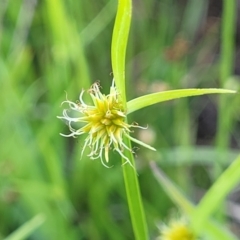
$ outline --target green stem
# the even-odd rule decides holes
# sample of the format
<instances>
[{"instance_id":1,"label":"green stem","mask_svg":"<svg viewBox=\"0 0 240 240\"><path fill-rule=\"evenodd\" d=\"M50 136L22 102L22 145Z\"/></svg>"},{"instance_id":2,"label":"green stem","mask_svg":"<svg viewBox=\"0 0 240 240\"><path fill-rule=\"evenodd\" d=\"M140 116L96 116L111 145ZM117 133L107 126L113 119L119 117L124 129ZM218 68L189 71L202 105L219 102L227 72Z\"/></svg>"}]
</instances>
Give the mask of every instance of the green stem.
<instances>
[{"instance_id":1,"label":"green stem","mask_svg":"<svg viewBox=\"0 0 240 240\"><path fill-rule=\"evenodd\" d=\"M236 21L236 8L237 10L236 0L224 0L223 3L222 31L221 57L220 68L220 87L223 88L226 83L228 79L233 73L234 56L235 48L235 43ZM219 116L217 140L217 145L220 150L223 150L227 148L229 143L229 131L231 124L231 118L230 113L226 111L228 108L229 103L228 99L224 96L220 96L219 109Z\"/></svg>"},{"instance_id":2,"label":"green stem","mask_svg":"<svg viewBox=\"0 0 240 240\"><path fill-rule=\"evenodd\" d=\"M132 166L129 164L122 165L124 178L126 193L127 193L128 205L129 209L135 237L136 240L144 240L148 239L148 233L144 210L142 202L141 194L140 192L138 180L135 168L135 165L134 158L131 152L127 151L125 151L124 155L128 157L128 158L131 162ZM129 146L131 146L130 140L126 139L125 143Z\"/></svg>"},{"instance_id":3,"label":"green stem","mask_svg":"<svg viewBox=\"0 0 240 240\"><path fill-rule=\"evenodd\" d=\"M111 53L112 59L112 63L113 73L117 89L120 93L123 102L126 108L127 104L126 100L125 79L125 59L127 43L131 20L132 3L131 0L118 0L118 8L114 28L113 32ZM138 180L135 168L134 158L131 152L125 151L124 155L128 158L132 165L128 164L122 165L123 173L128 203L129 210L131 218L134 234L136 240L144 240L148 239L147 226L139 186ZM124 143L131 149L131 144L128 139L124 139ZM127 160L123 159L123 163Z\"/></svg>"}]
</instances>

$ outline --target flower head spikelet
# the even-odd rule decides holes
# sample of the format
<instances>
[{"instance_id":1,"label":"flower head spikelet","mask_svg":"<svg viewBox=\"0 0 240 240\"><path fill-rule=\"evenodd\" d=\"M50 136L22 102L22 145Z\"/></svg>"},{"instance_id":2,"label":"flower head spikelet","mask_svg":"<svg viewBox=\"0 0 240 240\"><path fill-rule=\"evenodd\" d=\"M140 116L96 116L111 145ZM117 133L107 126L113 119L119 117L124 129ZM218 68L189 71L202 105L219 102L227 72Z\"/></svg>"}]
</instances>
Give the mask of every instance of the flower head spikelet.
<instances>
[{"instance_id":1,"label":"flower head spikelet","mask_svg":"<svg viewBox=\"0 0 240 240\"><path fill-rule=\"evenodd\" d=\"M161 234L159 238L157 239L162 240L195 240L197 239L195 235L189 225L185 221L181 220L172 220L167 227L166 225L165 225L161 227Z\"/></svg>"},{"instance_id":2,"label":"flower head spikelet","mask_svg":"<svg viewBox=\"0 0 240 240\"><path fill-rule=\"evenodd\" d=\"M60 135L67 137L76 137L80 135L86 134L81 155L82 155L87 147L91 148L88 156L92 159L100 158L104 166L108 167L104 162L104 158L107 163L109 162L109 151L112 149L118 152L126 161L125 163L131 164L128 158L124 154L124 149L133 152L123 141L124 136L137 143L152 150L156 150L148 145L130 136L131 130L132 127L143 128L135 124L128 124L126 121L126 110L113 81L108 95L102 94L100 90L100 86L99 82L94 83L88 91L87 91L91 98L93 105L89 105L84 102L83 96L86 91L82 90L79 97L79 102L75 103L67 99L67 100L63 102L68 104L70 109L63 109L63 116L57 118L64 119L67 123L71 132L72 133L66 135L62 134ZM80 128L74 128L76 123L82 124Z\"/></svg>"}]
</instances>

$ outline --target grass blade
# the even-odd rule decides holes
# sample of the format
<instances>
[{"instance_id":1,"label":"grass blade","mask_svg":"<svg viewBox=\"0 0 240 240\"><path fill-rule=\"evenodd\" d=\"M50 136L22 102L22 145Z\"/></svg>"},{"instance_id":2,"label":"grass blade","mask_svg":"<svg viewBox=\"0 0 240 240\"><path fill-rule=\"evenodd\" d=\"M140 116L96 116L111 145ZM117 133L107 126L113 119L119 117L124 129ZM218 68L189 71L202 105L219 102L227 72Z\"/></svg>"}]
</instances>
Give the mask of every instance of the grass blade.
<instances>
[{"instance_id":1,"label":"grass blade","mask_svg":"<svg viewBox=\"0 0 240 240\"><path fill-rule=\"evenodd\" d=\"M164 189L173 202L187 215L188 215L190 219L193 219L193 214L196 208L199 208L189 201L174 183L160 170L154 162L150 162L150 166L152 170L155 177L159 183ZM210 239L220 240L218 239L225 240L237 240L235 236L228 232L224 227L216 225L216 224L208 219L205 219L204 223L203 224L203 228L201 233L207 233L208 238L210 235L211 237Z\"/></svg>"},{"instance_id":2,"label":"grass blade","mask_svg":"<svg viewBox=\"0 0 240 240\"><path fill-rule=\"evenodd\" d=\"M45 221L45 217L41 214L37 215L33 218L27 222L25 223L19 228L6 238L3 240L18 240L25 239L30 236L32 232L33 232Z\"/></svg>"},{"instance_id":3,"label":"grass blade","mask_svg":"<svg viewBox=\"0 0 240 240\"><path fill-rule=\"evenodd\" d=\"M224 89L217 89L213 88L211 89L188 89L172 90L161 92L146 95L136 98L132 100L127 103L128 114L145 107L150 106L154 104L162 102L176 99L180 98L187 97L202 95L207 94L228 93L236 93L236 91Z\"/></svg>"},{"instance_id":4,"label":"grass blade","mask_svg":"<svg viewBox=\"0 0 240 240\"><path fill-rule=\"evenodd\" d=\"M119 90L123 100L123 102L126 102L125 83L125 59L127 43L129 33L131 18L132 4L131 0L119 0L118 3L118 9L113 32L112 40L111 53L112 63L113 73L116 85Z\"/></svg>"},{"instance_id":5,"label":"grass blade","mask_svg":"<svg viewBox=\"0 0 240 240\"><path fill-rule=\"evenodd\" d=\"M202 199L198 205L198 206L194 213L194 220L195 228L200 232L203 228L204 223L216 209L222 202L233 188L240 180L240 155L223 173L214 184L208 191Z\"/></svg>"}]
</instances>

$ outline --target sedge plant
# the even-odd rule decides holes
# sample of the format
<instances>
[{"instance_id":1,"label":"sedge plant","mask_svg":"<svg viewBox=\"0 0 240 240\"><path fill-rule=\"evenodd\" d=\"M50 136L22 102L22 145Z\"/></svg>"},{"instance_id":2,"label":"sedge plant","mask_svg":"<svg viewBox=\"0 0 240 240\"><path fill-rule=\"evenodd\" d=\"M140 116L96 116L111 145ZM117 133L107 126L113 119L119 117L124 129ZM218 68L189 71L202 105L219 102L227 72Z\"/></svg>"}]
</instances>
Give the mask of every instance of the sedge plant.
<instances>
[{"instance_id":1,"label":"sedge plant","mask_svg":"<svg viewBox=\"0 0 240 240\"><path fill-rule=\"evenodd\" d=\"M92 99L92 104L87 104L84 100L84 91L80 93L79 102L74 103L68 99L64 102L68 104L70 109L65 109L62 116L60 118L66 121L71 133L63 135L69 137L76 137L83 134L86 137L82 149L82 155L90 148L89 158L96 159L100 159L104 166L111 167L111 159L109 156L109 151L116 151L122 157L122 167L128 203L135 239L140 240L144 240L149 238L144 210L142 202L133 152L131 145L131 141L143 146L151 150L155 150L154 148L136 139L131 136L131 128L140 127L136 123L129 124L127 118L129 114L143 108L157 103L185 97L207 94L226 93L236 93L232 90L220 89L182 89L172 90L145 95L128 101L126 94L125 63L125 58L129 31L131 22L132 4L132 0L119 0L112 38L111 54L111 58L113 74L113 81L110 87L110 92L106 95L102 93L99 83L95 83L89 87L88 93Z\"/></svg>"}]
</instances>

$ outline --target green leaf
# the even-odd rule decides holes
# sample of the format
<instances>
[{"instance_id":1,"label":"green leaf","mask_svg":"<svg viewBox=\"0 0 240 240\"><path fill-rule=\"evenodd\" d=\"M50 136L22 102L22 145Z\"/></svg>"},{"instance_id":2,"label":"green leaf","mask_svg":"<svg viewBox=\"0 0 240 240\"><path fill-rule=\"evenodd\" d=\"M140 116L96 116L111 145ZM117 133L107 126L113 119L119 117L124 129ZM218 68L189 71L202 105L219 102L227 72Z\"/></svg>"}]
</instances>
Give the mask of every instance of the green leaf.
<instances>
[{"instance_id":1,"label":"green leaf","mask_svg":"<svg viewBox=\"0 0 240 240\"><path fill-rule=\"evenodd\" d=\"M32 233L45 221L45 217L41 214L38 214L33 218L25 223L11 234L6 238L3 240L19 240L28 238L31 234Z\"/></svg>"},{"instance_id":2,"label":"green leaf","mask_svg":"<svg viewBox=\"0 0 240 240\"><path fill-rule=\"evenodd\" d=\"M82 44L88 44L95 40L97 36L101 33L113 18L115 13L115 9L114 8L116 0L110 0L104 7L89 24L84 28L80 34L80 39L82 39Z\"/></svg>"},{"instance_id":3,"label":"green leaf","mask_svg":"<svg viewBox=\"0 0 240 240\"><path fill-rule=\"evenodd\" d=\"M196 206L189 200L186 197L180 190L177 185L176 185L165 175L163 171L157 167L156 163L152 161L151 163L150 161L150 166L156 179L171 199L192 221L193 219L193 215L196 209L198 209L198 206ZM238 239L234 236L223 227L218 225L212 221L208 220L210 219L205 219L201 233L202 234L206 234L206 236L210 237L212 237L208 239L217 240L236 240Z\"/></svg>"},{"instance_id":4,"label":"green leaf","mask_svg":"<svg viewBox=\"0 0 240 240\"><path fill-rule=\"evenodd\" d=\"M111 57L113 73L115 82L118 89L122 97L123 102L127 101L126 100L125 81L125 59L127 43L129 32L131 20L132 10L132 4L131 0L119 0L118 3L118 8L113 32L111 50Z\"/></svg>"},{"instance_id":5,"label":"green leaf","mask_svg":"<svg viewBox=\"0 0 240 240\"><path fill-rule=\"evenodd\" d=\"M204 223L210 216L221 204L228 194L233 188L235 186L240 182L240 154L239 156L222 174L213 185L207 192L201 200L193 215L195 229L200 232L201 232L204 226Z\"/></svg>"},{"instance_id":6,"label":"green leaf","mask_svg":"<svg viewBox=\"0 0 240 240\"><path fill-rule=\"evenodd\" d=\"M202 95L207 94L228 93L236 93L236 91L224 89L209 88L211 89L186 89L172 90L161 92L151 94L142 96L129 101L127 104L128 114L145 107L158 103L175 99L186 97Z\"/></svg>"}]
</instances>

